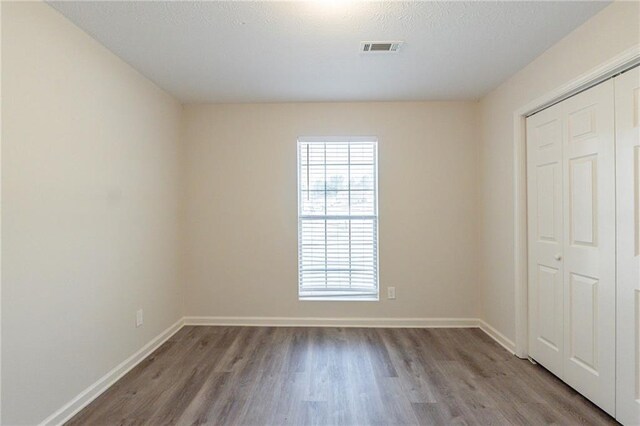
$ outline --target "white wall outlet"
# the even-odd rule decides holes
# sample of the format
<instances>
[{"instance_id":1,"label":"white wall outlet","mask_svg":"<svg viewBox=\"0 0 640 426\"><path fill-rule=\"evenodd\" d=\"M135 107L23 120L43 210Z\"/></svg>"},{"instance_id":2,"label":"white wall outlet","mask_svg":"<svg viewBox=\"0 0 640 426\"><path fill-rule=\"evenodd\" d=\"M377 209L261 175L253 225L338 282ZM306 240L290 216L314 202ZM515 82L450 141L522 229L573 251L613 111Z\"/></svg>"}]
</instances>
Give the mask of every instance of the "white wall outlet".
<instances>
[{"instance_id":1,"label":"white wall outlet","mask_svg":"<svg viewBox=\"0 0 640 426\"><path fill-rule=\"evenodd\" d=\"M140 309L136 311L136 327L141 327L139 326L143 325L143 311L144 310Z\"/></svg>"},{"instance_id":2,"label":"white wall outlet","mask_svg":"<svg viewBox=\"0 0 640 426\"><path fill-rule=\"evenodd\" d=\"M387 290L387 295L388 299L396 299L396 291L395 287L388 287Z\"/></svg>"}]
</instances>

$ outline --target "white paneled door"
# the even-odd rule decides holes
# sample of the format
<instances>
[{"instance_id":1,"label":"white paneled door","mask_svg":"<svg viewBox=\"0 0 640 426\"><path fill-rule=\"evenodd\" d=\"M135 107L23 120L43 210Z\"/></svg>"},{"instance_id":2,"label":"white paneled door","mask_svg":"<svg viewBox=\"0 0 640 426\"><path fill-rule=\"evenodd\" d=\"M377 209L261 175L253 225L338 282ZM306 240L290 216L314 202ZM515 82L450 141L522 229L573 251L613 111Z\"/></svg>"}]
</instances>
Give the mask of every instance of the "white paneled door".
<instances>
[{"instance_id":1,"label":"white paneled door","mask_svg":"<svg viewBox=\"0 0 640 426\"><path fill-rule=\"evenodd\" d=\"M530 355L556 375L562 377L564 348L563 329L563 277L564 273L562 258L563 247L562 184L562 136L563 132L562 107L558 104L527 119L528 196L529 274Z\"/></svg>"},{"instance_id":2,"label":"white paneled door","mask_svg":"<svg viewBox=\"0 0 640 426\"><path fill-rule=\"evenodd\" d=\"M563 102L563 120L566 124L563 140L563 177L564 245L564 339L565 343L564 366L564 380L611 415L615 414L615 337L616 287L615 264L615 157L614 98L613 81L609 80Z\"/></svg>"},{"instance_id":3,"label":"white paneled door","mask_svg":"<svg viewBox=\"0 0 640 426\"><path fill-rule=\"evenodd\" d=\"M623 74L615 79L616 146L617 212L617 278L618 282L617 305L618 332L617 337L617 399L616 418L625 425L640 425L640 70L636 68Z\"/></svg>"},{"instance_id":4,"label":"white paneled door","mask_svg":"<svg viewBox=\"0 0 640 426\"><path fill-rule=\"evenodd\" d=\"M609 80L541 112L527 119L529 264L530 355L536 360L610 414L615 414L615 326L616 283L615 278L615 151L614 136L613 81Z\"/></svg>"}]
</instances>

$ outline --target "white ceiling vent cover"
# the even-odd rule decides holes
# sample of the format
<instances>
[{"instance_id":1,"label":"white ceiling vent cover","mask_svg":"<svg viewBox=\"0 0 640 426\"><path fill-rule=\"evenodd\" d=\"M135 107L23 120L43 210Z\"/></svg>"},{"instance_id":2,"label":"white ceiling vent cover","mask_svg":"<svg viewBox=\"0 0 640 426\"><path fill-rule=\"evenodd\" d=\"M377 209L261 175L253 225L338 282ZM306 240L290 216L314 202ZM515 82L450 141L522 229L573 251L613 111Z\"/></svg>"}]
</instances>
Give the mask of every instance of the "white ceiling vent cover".
<instances>
[{"instance_id":1,"label":"white ceiling vent cover","mask_svg":"<svg viewBox=\"0 0 640 426\"><path fill-rule=\"evenodd\" d=\"M400 41L377 41L375 42L368 41L364 42L361 42L361 52L371 53L378 52L387 52L394 53L399 51L404 42Z\"/></svg>"}]
</instances>

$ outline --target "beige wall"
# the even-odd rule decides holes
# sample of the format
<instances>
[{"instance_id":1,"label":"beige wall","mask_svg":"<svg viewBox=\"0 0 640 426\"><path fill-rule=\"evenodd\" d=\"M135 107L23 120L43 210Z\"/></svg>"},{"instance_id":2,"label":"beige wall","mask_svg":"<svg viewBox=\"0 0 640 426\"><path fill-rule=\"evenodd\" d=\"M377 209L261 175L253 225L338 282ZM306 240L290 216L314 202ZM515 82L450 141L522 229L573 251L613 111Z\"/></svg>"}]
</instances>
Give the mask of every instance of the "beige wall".
<instances>
[{"instance_id":1,"label":"beige wall","mask_svg":"<svg viewBox=\"0 0 640 426\"><path fill-rule=\"evenodd\" d=\"M2 250L2 421L7 424L34 424L47 417L141 347L182 316L176 264L177 234L178 160L181 106L44 3L3 3L2 28ZM144 308L145 325L135 329L135 310Z\"/></svg>"},{"instance_id":2,"label":"beige wall","mask_svg":"<svg viewBox=\"0 0 640 426\"><path fill-rule=\"evenodd\" d=\"M514 269L513 260L514 240L513 153L513 114L517 109L626 50L640 43L640 2L615 2L573 32L483 99L481 103L481 126L482 146L480 158L481 172L480 266L482 289L482 318L513 341L515 337Z\"/></svg>"},{"instance_id":3,"label":"beige wall","mask_svg":"<svg viewBox=\"0 0 640 426\"><path fill-rule=\"evenodd\" d=\"M190 315L217 316L432 318L439 317L476 318L478 313L477 250L478 108L475 102L432 103L270 104L185 106L186 181L187 185L186 311ZM297 219L296 140L298 136L324 136L328 135L373 135L379 138L379 233L381 301L374 302L299 302L297 298ZM397 287L397 300L386 300L386 286Z\"/></svg>"}]
</instances>

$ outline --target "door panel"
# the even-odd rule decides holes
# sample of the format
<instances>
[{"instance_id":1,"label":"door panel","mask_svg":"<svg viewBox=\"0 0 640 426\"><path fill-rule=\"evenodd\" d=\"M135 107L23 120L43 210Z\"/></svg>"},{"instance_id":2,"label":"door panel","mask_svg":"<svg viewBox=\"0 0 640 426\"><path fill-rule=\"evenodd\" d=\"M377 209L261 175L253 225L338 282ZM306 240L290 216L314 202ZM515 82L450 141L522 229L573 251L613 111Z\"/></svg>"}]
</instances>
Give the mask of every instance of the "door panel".
<instances>
[{"instance_id":1,"label":"door panel","mask_svg":"<svg viewBox=\"0 0 640 426\"><path fill-rule=\"evenodd\" d=\"M572 143L578 142L581 140L593 137L597 137L596 114L597 114L596 105L592 104L576 110L570 113L568 117L569 129L569 138Z\"/></svg>"},{"instance_id":2,"label":"door panel","mask_svg":"<svg viewBox=\"0 0 640 426\"><path fill-rule=\"evenodd\" d=\"M636 68L625 73L615 79L616 139L617 221L617 274L618 280L617 303L617 398L616 419L626 425L640 424L640 71Z\"/></svg>"},{"instance_id":3,"label":"door panel","mask_svg":"<svg viewBox=\"0 0 640 426\"><path fill-rule=\"evenodd\" d=\"M572 245L579 245L597 247L597 225L597 155L592 155L571 160L569 163L570 167L569 179L570 197L570 233L571 237L570 241Z\"/></svg>"},{"instance_id":4,"label":"door panel","mask_svg":"<svg viewBox=\"0 0 640 426\"><path fill-rule=\"evenodd\" d=\"M558 316L556 313L561 306L561 294L558 290L562 288L562 278L561 273L557 269L545 266L539 265L538 275L537 310L539 324L538 333L538 343L546 344L551 350L558 352L561 346L562 335L558 326Z\"/></svg>"},{"instance_id":5,"label":"door panel","mask_svg":"<svg viewBox=\"0 0 640 426\"><path fill-rule=\"evenodd\" d=\"M565 351L564 360L564 378L566 382L610 414L615 414L615 285L615 163L613 81L609 80L562 102L563 116L568 128L563 138L564 216L563 273L565 317L564 330Z\"/></svg>"},{"instance_id":6,"label":"door panel","mask_svg":"<svg viewBox=\"0 0 640 426\"><path fill-rule=\"evenodd\" d=\"M570 332L569 357L573 362L577 363L595 375L598 371L598 335L597 331L598 317L598 279L577 274L570 274L570 281Z\"/></svg>"},{"instance_id":7,"label":"door panel","mask_svg":"<svg viewBox=\"0 0 640 426\"><path fill-rule=\"evenodd\" d=\"M528 205L529 261L529 299L530 303L529 316L530 329L529 344L531 356L555 374L561 377L563 366L563 276L562 263L555 258L562 250L563 230L562 219L562 143L563 125L561 119L561 107L556 105L527 119Z\"/></svg>"},{"instance_id":8,"label":"door panel","mask_svg":"<svg viewBox=\"0 0 640 426\"><path fill-rule=\"evenodd\" d=\"M555 199L557 195L556 185L559 181L560 177L559 168L559 163L556 162L537 166L536 170L537 174L537 215L538 241L558 242L560 229L557 229L556 217L558 207Z\"/></svg>"}]
</instances>

